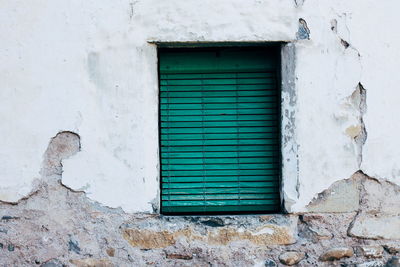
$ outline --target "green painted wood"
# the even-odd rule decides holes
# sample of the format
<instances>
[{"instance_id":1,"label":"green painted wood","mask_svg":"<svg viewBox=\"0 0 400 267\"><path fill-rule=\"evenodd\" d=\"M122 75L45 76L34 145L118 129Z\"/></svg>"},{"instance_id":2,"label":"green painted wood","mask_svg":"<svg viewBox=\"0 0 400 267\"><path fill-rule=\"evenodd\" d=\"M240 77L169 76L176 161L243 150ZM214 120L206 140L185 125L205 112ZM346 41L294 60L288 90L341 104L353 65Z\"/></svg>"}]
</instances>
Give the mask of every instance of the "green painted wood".
<instances>
[{"instance_id":1,"label":"green painted wood","mask_svg":"<svg viewBox=\"0 0 400 267\"><path fill-rule=\"evenodd\" d=\"M228 85L199 85L183 86L161 85L159 90L162 92L197 92L230 91L265 91L263 92L272 91L276 91L277 86L275 82L271 81L264 84L256 84L234 85L236 84Z\"/></svg>"},{"instance_id":2,"label":"green painted wood","mask_svg":"<svg viewBox=\"0 0 400 267\"><path fill-rule=\"evenodd\" d=\"M171 110L178 109L176 110L198 109L202 110L205 109L232 109L237 108L235 109L257 108L255 109L264 108L277 108L279 104L275 101L271 99L272 100L268 102L254 103L247 103L243 102L237 103L217 103L195 104L160 104L160 108L163 110Z\"/></svg>"},{"instance_id":3,"label":"green painted wood","mask_svg":"<svg viewBox=\"0 0 400 267\"><path fill-rule=\"evenodd\" d=\"M224 170L208 170L204 171L194 170L177 170L161 171L161 174L163 177L168 176L201 176L208 175L206 176L233 175L278 175L279 173L279 169L249 169L251 170L236 168L238 169Z\"/></svg>"},{"instance_id":4,"label":"green painted wood","mask_svg":"<svg viewBox=\"0 0 400 267\"><path fill-rule=\"evenodd\" d=\"M275 120L266 120L262 121L256 120L248 120L240 121L242 120L230 121L226 121L220 120L222 121L213 121L191 122L161 122L161 127L164 128L196 128L200 127L204 128L209 127L255 127L253 126L263 127L268 126L277 127L279 123Z\"/></svg>"},{"instance_id":5,"label":"green painted wood","mask_svg":"<svg viewBox=\"0 0 400 267\"><path fill-rule=\"evenodd\" d=\"M223 114L221 115L196 116L162 116L165 118L162 118L161 122L199 122L222 121L251 121L249 120L256 121L266 121L271 120L276 122L278 120L278 116L276 114L254 115L227 115Z\"/></svg>"},{"instance_id":6,"label":"green painted wood","mask_svg":"<svg viewBox=\"0 0 400 267\"><path fill-rule=\"evenodd\" d=\"M187 79L215 79L238 78L259 78L276 77L276 75L275 71L268 72L264 72L263 71L259 72L230 72L232 73L227 72L209 73L205 72L201 73L180 73L160 74L160 79L163 80Z\"/></svg>"},{"instance_id":7,"label":"green painted wood","mask_svg":"<svg viewBox=\"0 0 400 267\"><path fill-rule=\"evenodd\" d=\"M167 49L160 51L160 109L161 207L163 213L267 212L278 211L280 206L279 187L280 163L280 136L279 113L280 103L277 78L279 62L276 52L263 49L241 50L226 48L224 49L188 50L180 51Z\"/></svg>"},{"instance_id":8,"label":"green painted wood","mask_svg":"<svg viewBox=\"0 0 400 267\"><path fill-rule=\"evenodd\" d=\"M164 153L163 151L161 154L161 158L166 158L170 159L171 158L180 159L202 158L206 159L208 158L212 159L213 158L243 158L250 157L248 158L255 157L268 157L279 158L280 153L276 150L267 151L261 150L258 151L254 150L249 151L234 151L230 152L226 151L220 152L182 152L178 153L170 152Z\"/></svg>"},{"instance_id":9,"label":"green painted wood","mask_svg":"<svg viewBox=\"0 0 400 267\"><path fill-rule=\"evenodd\" d=\"M161 51L159 56L160 62L160 74L197 73L212 73L247 72L265 72L275 70L278 64L279 59L276 55L276 51L257 50L241 51L234 49L210 49L202 51L198 50L195 52L167 52L167 50Z\"/></svg>"},{"instance_id":10,"label":"green painted wood","mask_svg":"<svg viewBox=\"0 0 400 267\"><path fill-rule=\"evenodd\" d=\"M185 140L189 139L191 140L216 139L256 139L271 138L271 133L214 133L216 134L208 133L200 133L196 134L161 134L160 137L161 140Z\"/></svg>"},{"instance_id":11,"label":"green painted wood","mask_svg":"<svg viewBox=\"0 0 400 267\"><path fill-rule=\"evenodd\" d=\"M163 182L168 183L190 183L217 182L256 182L271 181L271 182L275 181L275 177L272 175L268 176L261 176L263 177L255 176L208 176L204 177L204 176L199 177L194 176L176 177L163 177Z\"/></svg>"},{"instance_id":12,"label":"green painted wood","mask_svg":"<svg viewBox=\"0 0 400 267\"><path fill-rule=\"evenodd\" d=\"M182 165L186 165L190 164L195 165L215 165L239 163L243 164L250 163L268 163L279 162L279 160L273 157L235 157L211 158L207 158L201 157L203 158L184 158L180 159L174 158L162 158L161 161L162 164Z\"/></svg>"},{"instance_id":13,"label":"green painted wood","mask_svg":"<svg viewBox=\"0 0 400 267\"><path fill-rule=\"evenodd\" d=\"M179 146L201 146L224 145L271 145L278 144L279 139L229 139L213 140L207 139L205 140L190 140L168 141L162 141L162 145L165 146L169 147L174 146L172 147Z\"/></svg>"},{"instance_id":14,"label":"green painted wood","mask_svg":"<svg viewBox=\"0 0 400 267\"><path fill-rule=\"evenodd\" d=\"M176 154L190 152L201 152L206 153L201 157L208 157L207 155L215 153L207 153L210 152L231 152L233 156L237 157L247 155L253 155L248 153L257 151L262 152L268 153L276 152L279 141L278 139L275 146L269 145L252 145L230 146L221 146L223 145L215 146L173 146L175 147L169 146L170 147L161 146L161 153L172 153ZM269 155L275 155L274 153Z\"/></svg>"},{"instance_id":15,"label":"green painted wood","mask_svg":"<svg viewBox=\"0 0 400 267\"><path fill-rule=\"evenodd\" d=\"M240 199L234 200L226 199L228 200L217 200L195 201L164 201L164 206L216 206L237 205L256 205L269 204L269 205L273 204L277 204L279 203L279 199L266 199L248 200L244 200Z\"/></svg>"},{"instance_id":16,"label":"green painted wood","mask_svg":"<svg viewBox=\"0 0 400 267\"><path fill-rule=\"evenodd\" d=\"M165 171L173 171L196 170L206 170L204 171L213 170L231 170L236 169L245 170L252 169L256 170L257 169L264 169L279 168L279 163L273 163L269 162L269 163L247 163L218 164L164 164L162 166L162 170Z\"/></svg>"},{"instance_id":17,"label":"green painted wood","mask_svg":"<svg viewBox=\"0 0 400 267\"><path fill-rule=\"evenodd\" d=\"M237 194L224 194L220 193L222 194L202 194L194 195L196 194L184 195L163 195L160 200L167 201L181 201L186 200L190 201L203 200L237 200L238 197ZM269 199L274 199L280 196L278 195L280 194L263 193L255 194L248 194L244 193L240 195L240 200L244 200Z\"/></svg>"},{"instance_id":18,"label":"green painted wood","mask_svg":"<svg viewBox=\"0 0 400 267\"><path fill-rule=\"evenodd\" d=\"M262 114L260 115L267 114L278 114L276 113L276 109L271 108L267 108L255 109L256 108L248 109L239 109L235 108L233 109L210 110L185 110L187 111L183 112L180 110L160 110L160 114L162 119L168 118L168 116L185 116L187 115L196 116L221 115L245 115Z\"/></svg>"},{"instance_id":19,"label":"green painted wood","mask_svg":"<svg viewBox=\"0 0 400 267\"><path fill-rule=\"evenodd\" d=\"M161 100L170 100L186 98L204 98L206 101L210 98L224 99L224 97L252 97L273 96L277 96L277 92L273 90L268 91L262 90L255 91L247 90L240 91L236 90L232 90L230 91L205 91L195 92L191 91L177 92L160 92Z\"/></svg>"},{"instance_id":20,"label":"green painted wood","mask_svg":"<svg viewBox=\"0 0 400 267\"><path fill-rule=\"evenodd\" d=\"M271 96L234 96L232 97L213 97L201 98L203 97L187 98L189 97L184 98L172 97L162 98L160 102L162 104L201 104L228 103L235 103L233 104L242 103L252 103L259 102L266 103L275 102L275 99L271 98Z\"/></svg>"},{"instance_id":21,"label":"green painted wood","mask_svg":"<svg viewBox=\"0 0 400 267\"><path fill-rule=\"evenodd\" d=\"M204 134L208 133L212 134L219 133L268 133L266 132L272 133L276 133L278 129L275 127L267 127L261 126L263 127L219 127L197 128L161 128L161 134L177 134L181 133L184 134L197 133L199 134L204 133Z\"/></svg>"},{"instance_id":22,"label":"green painted wood","mask_svg":"<svg viewBox=\"0 0 400 267\"><path fill-rule=\"evenodd\" d=\"M263 186L242 187L238 188L238 183L233 183L235 184L231 184L231 187L226 186L222 187L210 187L206 188L203 186L188 188L172 187L166 187L162 188L163 192L163 195L184 195L209 194L229 194L227 193L234 194L245 193L249 194L254 193L279 193L279 189L278 186L263 187ZM252 183L256 186L258 184Z\"/></svg>"}]
</instances>

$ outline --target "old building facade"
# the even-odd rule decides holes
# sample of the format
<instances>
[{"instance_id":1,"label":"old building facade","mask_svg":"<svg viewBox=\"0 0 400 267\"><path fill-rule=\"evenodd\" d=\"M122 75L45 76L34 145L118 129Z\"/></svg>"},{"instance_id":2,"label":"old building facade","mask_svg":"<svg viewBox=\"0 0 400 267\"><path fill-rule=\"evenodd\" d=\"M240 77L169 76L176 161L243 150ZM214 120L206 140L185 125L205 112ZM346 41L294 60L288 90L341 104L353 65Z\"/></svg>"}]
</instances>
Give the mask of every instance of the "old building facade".
<instances>
[{"instance_id":1,"label":"old building facade","mask_svg":"<svg viewBox=\"0 0 400 267\"><path fill-rule=\"evenodd\" d=\"M400 80L396 72L400 67L400 34L396 27L399 3L393 0L379 2L368 0L340 1L314 0L220 0L56 1L36 0L28 3L21 1L2 1L0 12L1 121L0 182L0 266L275 266L288 265L309 266L400 266L400 155L397 151L400 140L397 136L400 93L397 88ZM256 201L242 201L240 182L237 196L239 204L250 206L241 213L229 212L228 204L237 199L211 203L218 207L211 212L201 212L197 209L172 209L171 213L185 211L181 214L165 214L171 197L163 185L168 179L162 171L184 165L185 170L198 172L201 167L204 182L205 150L200 162L172 160L162 146L175 146L176 134L199 135L204 148L205 132L163 132L178 116L189 116L189 128L221 127L225 136L236 134L244 127L243 136L257 136L246 140L278 138L275 143L261 143L256 153L264 151L262 146L276 145L276 184L276 191L261 191L266 197ZM221 89L228 106L211 106L222 97L191 90L186 97L177 89L171 89L171 80L198 79L203 86L210 79L224 79L229 86L232 76L214 76L228 70L238 82L238 75L270 72L269 66L256 59L274 52L273 68L276 73L276 98L272 99L267 88L256 97L257 87ZM246 113L246 124L238 124L229 133L230 121L220 125L191 121L198 104L205 113L224 108L231 121L240 121L237 113L229 114L232 102L236 108L265 110L275 106L278 116L267 130L255 130L257 118L270 120L269 113ZM245 175L261 177L266 173L257 170L273 161L242 162L247 168L235 170L234 178ZM213 66L206 57L185 54L186 61L179 59L182 51L211 51L217 55ZM202 76L175 76L188 73L204 61ZM251 84L264 83L259 76L240 76ZM163 55L169 48L179 54L163 62ZM278 202L274 208L256 210L255 206ZM173 112L176 103L187 105L183 113ZM235 50L235 56L225 58L225 50ZM237 145L226 153L242 153ZM192 182L196 179L184 177L182 183ZM270 135L271 125L275 125L276 135ZM213 193L216 198L226 192L222 190ZM225 146L219 138L216 145ZM262 182L252 188L263 187ZM262 50L264 54L251 54Z\"/></svg>"}]
</instances>

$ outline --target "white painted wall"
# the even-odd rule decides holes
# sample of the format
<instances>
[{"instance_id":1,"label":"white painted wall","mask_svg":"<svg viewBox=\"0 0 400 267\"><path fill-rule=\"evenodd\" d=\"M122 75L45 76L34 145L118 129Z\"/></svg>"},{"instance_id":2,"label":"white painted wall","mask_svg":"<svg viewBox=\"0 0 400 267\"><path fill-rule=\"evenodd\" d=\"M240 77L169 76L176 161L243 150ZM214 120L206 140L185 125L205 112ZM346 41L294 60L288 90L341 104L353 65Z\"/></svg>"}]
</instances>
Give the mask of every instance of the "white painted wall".
<instances>
[{"instance_id":1,"label":"white painted wall","mask_svg":"<svg viewBox=\"0 0 400 267\"><path fill-rule=\"evenodd\" d=\"M294 41L296 52L296 80L297 104L294 108L296 128L294 139L298 147L298 170L285 171L285 198L292 204L287 207L290 211L303 211L312 198L338 180L348 178L360 168L369 175L399 183L400 165L400 153L396 153L400 143L396 130L400 125L397 119L400 77L396 72L399 68L400 54L398 47L400 32L396 30L396 20L400 2L393 0L380 2L369 0L340 1L318 0L306 0L304 4L297 7L294 0L218 0L163 0L88 0L84 1L38 0L29 1L3 0L0 5L0 201L16 202L32 190L32 182L38 178L43 154L51 138L64 129L75 132L81 136L82 151L64 162L63 183L76 190L84 190L89 198L111 207L120 207L129 212L152 212L151 203L157 201L159 185L158 148L157 65L156 48L152 41L201 41L206 42L231 41ZM359 150L345 130L359 123L359 110L350 104L350 97L360 81L367 92L367 112L364 117L368 138L363 148L361 168L357 161ZM311 39L295 41L299 18L305 19L311 31ZM331 30L331 20L337 20L337 33ZM339 38L349 41L350 47L345 50Z\"/></svg>"}]
</instances>

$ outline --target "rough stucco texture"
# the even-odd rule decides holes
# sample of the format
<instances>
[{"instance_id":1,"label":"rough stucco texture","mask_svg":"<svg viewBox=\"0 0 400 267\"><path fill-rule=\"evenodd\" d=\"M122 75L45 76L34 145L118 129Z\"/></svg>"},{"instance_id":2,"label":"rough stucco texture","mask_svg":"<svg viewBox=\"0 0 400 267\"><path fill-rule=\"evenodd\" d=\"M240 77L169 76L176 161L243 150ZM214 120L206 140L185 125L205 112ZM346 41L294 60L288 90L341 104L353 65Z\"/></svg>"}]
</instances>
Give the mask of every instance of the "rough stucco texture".
<instances>
[{"instance_id":1,"label":"rough stucco texture","mask_svg":"<svg viewBox=\"0 0 400 267\"><path fill-rule=\"evenodd\" d=\"M148 41L201 41L205 42L232 41L278 41L293 42L295 47L295 87L297 98L294 117L295 125L292 142L297 144L298 171L284 172L284 179L298 179L297 183L289 183L294 188L285 188L289 211L305 211L308 203L318 194L337 181L349 177L359 169L371 176L399 183L400 155L397 151L400 140L396 135L399 124L397 117L399 95L397 91L400 77L394 73L400 68L400 52L397 48L400 32L394 29L400 5L396 0L379 2L370 0L341 1L309 0L297 5L293 0L266 0L244 1L240 0L132 1L52 1L36 0L29 4L23 1L2 1L0 12L0 82L0 122L0 201L15 202L30 193L35 179L39 178L43 155L51 138L61 131L70 131L80 135L81 151L63 162L63 183L72 189L85 191L88 197L110 207L120 207L129 212L149 212L158 198L158 123L157 98L158 94L156 46ZM366 110L362 112L352 99L360 82L366 92ZM367 135L366 144L354 141L363 128L364 124ZM309 30L297 35L300 17L302 28L306 24Z\"/></svg>"}]
</instances>

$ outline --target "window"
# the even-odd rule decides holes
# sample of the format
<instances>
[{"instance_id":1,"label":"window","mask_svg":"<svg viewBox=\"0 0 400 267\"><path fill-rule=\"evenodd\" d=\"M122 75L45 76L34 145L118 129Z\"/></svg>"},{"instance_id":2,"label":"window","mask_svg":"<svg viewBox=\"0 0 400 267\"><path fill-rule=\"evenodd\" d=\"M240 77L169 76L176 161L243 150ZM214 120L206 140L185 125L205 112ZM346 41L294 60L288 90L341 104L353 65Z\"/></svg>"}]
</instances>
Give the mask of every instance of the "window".
<instances>
[{"instance_id":1,"label":"window","mask_svg":"<svg viewBox=\"0 0 400 267\"><path fill-rule=\"evenodd\" d=\"M179 48L159 48L160 105L160 150L161 172L161 213L166 214L227 214L250 213L268 213L280 211L280 110L279 72L280 68L280 48L276 46L262 47Z\"/></svg>"}]
</instances>

